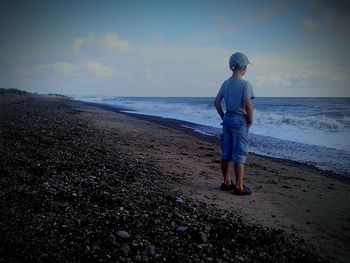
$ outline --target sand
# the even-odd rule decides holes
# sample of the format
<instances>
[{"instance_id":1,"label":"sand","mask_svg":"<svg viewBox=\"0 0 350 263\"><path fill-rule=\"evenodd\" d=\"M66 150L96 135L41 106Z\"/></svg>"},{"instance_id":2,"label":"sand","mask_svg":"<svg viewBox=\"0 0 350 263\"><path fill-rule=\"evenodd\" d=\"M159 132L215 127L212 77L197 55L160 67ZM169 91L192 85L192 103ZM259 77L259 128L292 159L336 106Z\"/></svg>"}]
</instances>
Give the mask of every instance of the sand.
<instances>
[{"instance_id":1,"label":"sand","mask_svg":"<svg viewBox=\"0 0 350 263\"><path fill-rule=\"evenodd\" d=\"M328 173L315 168L290 161L271 158L250 154L247 161L245 182L253 191L252 196L238 197L229 192L223 192L219 190L222 179L220 169L220 155L218 139L203 136L177 126L167 120L155 119L129 114L123 114L98 105L91 105L54 96L48 97L28 95L2 97L0 105L4 106L9 103L26 104L31 108L35 106L36 101L44 100L48 103L58 103L64 110L68 107L71 114L87 123L100 132L101 136L106 135L114 137L117 142L111 142L111 149L123 153L124 157L132 163L131 167L136 167L138 163L152 164L159 173L159 182L155 182L171 193L175 193L185 200L203 202L210 207L229 213L233 217L239 218L250 224L257 225L267 228L280 229L299 238L304 239L306 243L314 246L316 253L326 261L348 262L350 258L350 231L349 227L350 219L350 185L348 180L334 174ZM132 180L138 181L137 175Z\"/></svg>"},{"instance_id":2,"label":"sand","mask_svg":"<svg viewBox=\"0 0 350 263\"><path fill-rule=\"evenodd\" d=\"M162 171L174 180L173 187L181 192L183 196L197 199L224 209L232 210L250 221L268 227L278 228L294 234L313 244L320 255L330 260L337 260L345 262L350 261L350 185L348 180L334 174L325 172L310 166L287 160L271 158L250 154L247 160L245 182L254 192L251 196L239 197L233 196L232 192L219 192L219 187L222 182L220 163L220 150L218 138L204 139L194 133L186 135L182 130L171 128L167 121L156 120L157 123L141 120L150 118L139 116L131 121L129 116L122 115L98 109L87 110L84 114L88 116L98 114L102 115L97 123L101 128L107 126L112 129L122 129L129 134L131 143L126 145L127 149L139 158L148 158L156 161Z\"/></svg>"}]
</instances>

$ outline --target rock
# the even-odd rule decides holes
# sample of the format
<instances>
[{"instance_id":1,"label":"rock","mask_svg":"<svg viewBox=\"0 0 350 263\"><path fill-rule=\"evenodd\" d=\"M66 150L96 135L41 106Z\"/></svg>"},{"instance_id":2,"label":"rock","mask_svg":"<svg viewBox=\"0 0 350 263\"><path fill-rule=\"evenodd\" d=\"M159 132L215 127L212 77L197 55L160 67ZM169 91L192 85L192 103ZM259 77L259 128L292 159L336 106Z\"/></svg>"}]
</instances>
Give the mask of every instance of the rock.
<instances>
[{"instance_id":1,"label":"rock","mask_svg":"<svg viewBox=\"0 0 350 263\"><path fill-rule=\"evenodd\" d=\"M176 198L175 202L178 203L184 203L184 199L181 197L176 197Z\"/></svg>"},{"instance_id":2,"label":"rock","mask_svg":"<svg viewBox=\"0 0 350 263\"><path fill-rule=\"evenodd\" d=\"M188 227L184 226L179 226L176 228L176 232L179 233L185 233L188 229Z\"/></svg>"},{"instance_id":3,"label":"rock","mask_svg":"<svg viewBox=\"0 0 350 263\"><path fill-rule=\"evenodd\" d=\"M130 237L129 233L125 231L121 230L118 230L116 233L117 237L121 238L122 239L129 239Z\"/></svg>"}]
</instances>

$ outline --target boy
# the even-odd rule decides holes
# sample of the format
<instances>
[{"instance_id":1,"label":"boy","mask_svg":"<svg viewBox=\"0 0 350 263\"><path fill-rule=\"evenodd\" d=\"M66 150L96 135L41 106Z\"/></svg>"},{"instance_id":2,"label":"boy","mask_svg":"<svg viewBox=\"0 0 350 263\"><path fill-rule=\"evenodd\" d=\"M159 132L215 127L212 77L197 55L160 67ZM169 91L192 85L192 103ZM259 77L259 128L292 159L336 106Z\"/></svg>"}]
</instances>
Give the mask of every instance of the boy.
<instances>
[{"instance_id":1,"label":"boy","mask_svg":"<svg viewBox=\"0 0 350 263\"><path fill-rule=\"evenodd\" d=\"M221 139L221 149L222 153L221 160L221 165L224 182L219 189L225 191L233 189L235 195L247 195L251 194L251 190L243 184L244 170L244 166L248 151L247 146L248 134L248 130L252 124L253 120L253 108L252 101L255 97L250 83L242 78L246 72L249 61L246 55L237 51L230 58L229 65L233 75L225 81L223 83L215 99L214 105L223 122L223 133ZM233 184L230 174L230 161L234 162L234 170L236 178L236 185ZM224 99L226 107L226 113L222 110L221 101Z\"/></svg>"}]
</instances>

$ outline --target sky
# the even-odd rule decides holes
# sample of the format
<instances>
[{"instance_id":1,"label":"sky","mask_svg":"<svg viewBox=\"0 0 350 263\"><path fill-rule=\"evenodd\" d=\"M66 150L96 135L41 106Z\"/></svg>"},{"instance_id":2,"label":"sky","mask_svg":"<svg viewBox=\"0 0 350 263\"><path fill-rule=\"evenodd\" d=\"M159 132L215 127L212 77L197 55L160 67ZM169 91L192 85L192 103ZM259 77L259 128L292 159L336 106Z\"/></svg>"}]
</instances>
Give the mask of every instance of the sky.
<instances>
[{"instance_id":1,"label":"sky","mask_svg":"<svg viewBox=\"0 0 350 263\"><path fill-rule=\"evenodd\" d=\"M243 1L204 0L200 1L152 1L120 0L108 1L36 1L0 1L0 87L14 88L41 93L55 93L73 96L163 96L214 97L223 81L231 75L228 63L230 55L237 51L245 53L251 62L244 78L251 82L256 96L264 97L275 96L325 96L350 97L350 29L350 5L346 0L290 1L281 0Z\"/></svg>"}]
</instances>

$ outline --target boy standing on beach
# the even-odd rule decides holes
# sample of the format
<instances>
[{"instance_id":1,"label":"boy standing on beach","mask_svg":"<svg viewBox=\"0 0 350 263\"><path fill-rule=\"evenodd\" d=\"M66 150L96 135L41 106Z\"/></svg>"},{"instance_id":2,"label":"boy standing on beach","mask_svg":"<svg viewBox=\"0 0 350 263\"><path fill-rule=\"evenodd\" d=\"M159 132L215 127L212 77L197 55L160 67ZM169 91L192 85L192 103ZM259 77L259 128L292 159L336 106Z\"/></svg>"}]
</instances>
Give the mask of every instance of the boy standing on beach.
<instances>
[{"instance_id":1,"label":"boy standing on beach","mask_svg":"<svg viewBox=\"0 0 350 263\"><path fill-rule=\"evenodd\" d=\"M237 51L230 57L229 64L232 73L231 77L224 81L215 99L214 105L223 122L223 133L221 139L221 164L224 181L219 189L225 191L234 189L234 195L247 195L251 194L251 190L243 184L244 170L244 166L248 151L247 147L248 135L248 130L252 124L253 120L253 110L252 99L255 98L251 84L242 78L246 72L249 61L246 55ZM233 184L230 174L230 164L231 160L234 164L234 170L236 178L236 185ZM222 99L225 101L226 111L224 114L221 104Z\"/></svg>"}]
</instances>

